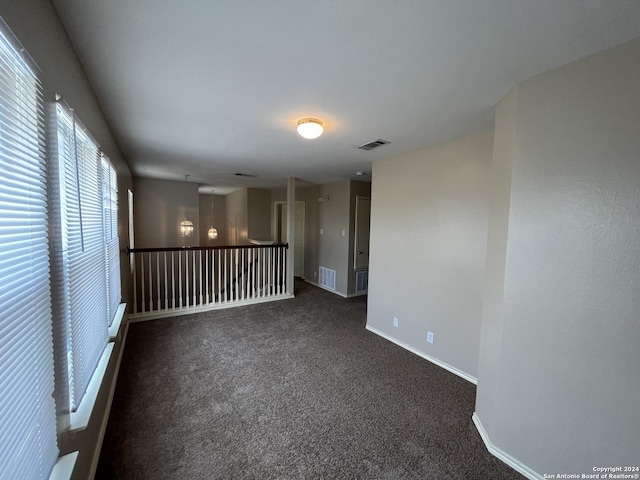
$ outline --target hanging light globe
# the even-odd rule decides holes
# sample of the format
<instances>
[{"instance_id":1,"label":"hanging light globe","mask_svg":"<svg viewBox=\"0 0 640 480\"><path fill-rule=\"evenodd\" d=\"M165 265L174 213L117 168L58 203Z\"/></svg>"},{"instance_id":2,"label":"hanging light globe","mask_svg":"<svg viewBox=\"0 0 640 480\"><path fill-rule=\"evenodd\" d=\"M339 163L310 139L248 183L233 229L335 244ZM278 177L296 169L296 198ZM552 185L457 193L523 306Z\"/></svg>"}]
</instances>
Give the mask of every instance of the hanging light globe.
<instances>
[{"instance_id":1,"label":"hanging light globe","mask_svg":"<svg viewBox=\"0 0 640 480\"><path fill-rule=\"evenodd\" d=\"M181 236L186 237L191 237L193 233L194 229L194 223L187 218L181 222L180 225L180 232Z\"/></svg>"}]
</instances>

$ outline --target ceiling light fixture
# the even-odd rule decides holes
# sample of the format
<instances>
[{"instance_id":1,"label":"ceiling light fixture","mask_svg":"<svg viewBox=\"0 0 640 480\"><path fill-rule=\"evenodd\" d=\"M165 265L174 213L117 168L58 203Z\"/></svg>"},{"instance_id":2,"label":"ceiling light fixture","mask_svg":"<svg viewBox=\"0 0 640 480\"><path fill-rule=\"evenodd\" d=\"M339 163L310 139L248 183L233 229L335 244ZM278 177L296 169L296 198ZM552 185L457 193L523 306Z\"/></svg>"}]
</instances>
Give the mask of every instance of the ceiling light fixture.
<instances>
[{"instance_id":1,"label":"ceiling light fixture","mask_svg":"<svg viewBox=\"0 0 640 480\"><path fill-rule=\"evenodd\" d=\"M314 139L320 136L323 132L323 125L321 121L317 119L311 118L306 118L298 121L297 131L303 138L308 139Z\"/></svg>"},{"instance_id":2,"label":"ceiling light fixture","mask_svg":"<svg viewBox=\"0 0 640 480\"><path fill-rule=\"evenodd\" d=\"M190 221L187 215L184 220L180 222L180 233L182 237L191 237L193 234L194 229L194 225L192 221ZM188 183L188 179L187 181L189 175L185 175L185 183Z\"/></svg>"}]
</instances>

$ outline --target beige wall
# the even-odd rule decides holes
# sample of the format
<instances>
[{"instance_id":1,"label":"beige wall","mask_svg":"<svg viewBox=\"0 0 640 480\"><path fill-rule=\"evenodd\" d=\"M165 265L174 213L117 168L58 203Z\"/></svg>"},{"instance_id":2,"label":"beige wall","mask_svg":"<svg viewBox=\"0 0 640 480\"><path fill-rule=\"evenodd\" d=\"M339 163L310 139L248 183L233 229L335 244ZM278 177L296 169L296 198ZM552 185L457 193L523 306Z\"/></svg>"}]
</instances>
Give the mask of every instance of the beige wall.
<instances>
[{"instance_id":1,"label":"beige wall","mask_svg":"<svg viewBox=\"0 0 640 480\"><path fill-rule=\"evenodd\" d=\"M247 190L248 239L263 240L272 240L272 220L271 222L272 210L271 191L267 189L249 188Z\"/></svg>"},{"instance_id":2,"label":"beige wall","mask_svg":"<svg viewBox=\"0 0 640 480\"><path fill-rule=\"evenodd\" d=\"M287 200L287 189L285 188L271 188L270 190L272 203L278 201L282 201L286 202ZM296 198L298 195L298 191L296 188Z\"/></svg>"},{"instance_id":3,"label":"beige wall","mask_svg":"<svg viewBox=\"0 0 640 480\"><path fill-rule=\"evenodd\" d=\"M271 196L271 223L270 238L274 239L274 240L278 238L277 225L277 219L274 214L275 212L275 202L287 202L287 188L284 187L270 188ZM308 221L306 217L308 206L307 191L310 187L300 188L296 187L294 191L294 200L305 202L305 264L306 262L306 254L308 238L308 231L307 227Z\"/></svg>"},{"instance_id":4,"label":"beige wall","mask_svg":"<svg viewBox=\"0 0 640 480\"><path fill-rule=\"evenodd\" d=\"M496 233L489 248L488 283L481 350L479 384L476 412L494 446L539 473L593 473L593 467L637 465L640 424L640 383L637 378L640 365L640 294L640 38L630 43L543 74L521 84L500 103L496 119L496 173L504 190L510 176L510 199L504 194L490 229ZM508 210L508 230L503 220Z\"/></svg>"},{"instance_id":5,"label":"beige wall","mask_svg":"<svg viewBox=\"0 0 640 480\"><path fill-rule=\"evenodd\" d=\"M247 209L247 198L246 189L240 189L231 193L226 196L226 206L227 242L229 245L238 244L245 244L248 242Z\"/></svg>"},{"instance_id":6,"label":"beige wall","mask_svg":"<svg viewBox=\"0 0 640 480\"><path fill-rule=\"evenodd\" d=\"M119 215L118 219L121 255L126 260L124 253L128 244L127 190L132 188L132 179L129 167L113 138L109 127L59 19L51 3L47 0L22 0L18 2L0 2L0 15L40 68L46 102L53 102L55 92L60 93L68 104L74 108L79 118L99 143L102 149L110 158L118 174L119 202ZM62 455L75 450L79 452L74 478L87 478L99 446L99 434L105 414L109 388L115 379L115 365L122 343L119 339L115 342L113 359L108 365L104 383L98 395L96 406L86 429L78 432L73 437L67 434L69 423L68 406L68 385L59 379L66 379L66 359L56 354L55 363L57 380L56 387L56 401L58 412L59 447ZM129 299L129 284L128 263L124 260L121 264L123 302ZM65 334L59 330L65 326L56 323L53 330L56 343L63 341Z\"/></svg>"},{"instance_id":7,"label":"beige wall","mask_svg":"<svg viewBox=\"0 0 640 480\"><path fill-rule=\"evenodd\" d=\"M322 266L336 271L336 292L344 296L348 295L348 283L350 266L349 261L349 227L350 181L347 180L308 188L302 194L306 205L305 252L305 278L313 283L318 283L318 267ZM324 202L318 202L318 197L325 197Z\"/></svg>"},{"instance_id":8,"label":"beige wall","mask_svg":"<svg viewBox=\"0 0 640 480\"><path fill-rule=\"evenodd\" d=\"M315 186L306 189L297 196L295 199L305 201L305 259L304 263L305 269L305 279L310 282L318 283L318 275L319 257L318 253L320 236L319 233L319 207L317 199L321 194L321 186Z\"/></svg>"},{"instance_id":9,"label":"beige wall","mask_svg":"<svg viewBox=\"0 0 640 480\"><path fill-rule=\"evenodd\" d=\"M481 334L481 350L479 360L477 397L486 399L496 389L499 382L499 363L501 358L504 305L504 281L505 275L511 189L511 166L516 148L517 120L517 87L510 91L496 107L494 141L490 185L490 209L484 289ZM488 425L493 425L493 404L484 404L482 420Z\"/></svg>"},{"instance_id":10,"label":"beige wall","mask_svg":"<svg viewBox=\"0 0 640 480\"><path fill-rule=\"evenodd\" d=\"M244 188L226 195L228 238L228 244L248 244L250 239L263 240L272 240L272 193L269 189L249 188Z\"/></svg>"},{"instance_id":11,"label":"beige wall","mask_svg":"<svg viewBox=\"0 0 640 480\"><path fill-rule=\"evenodd\" d=\"M200 246L218 246L227 244L226 213L226 197L222 195L215 195L199 194L199 222L200 226L199 243ZM217 229L218 233L217 239L211 241L208 237L208 231L211 226ZM212 196L213 198L213 217L212 214Z\"/></svg>"},{"instance_id":12,"label":"beige wall","mask_svg":"<svg viewBox=\"0 0 640 480\"><path fill-rule=\"evenodd\" d=\"M162 180L134 177L134 207L135 243L138 248L156 248L183 246L198 246L199 240L199 201L198 184L191 182ZM182 237L180 234L179 223L187 217L194 223L194 234L190 237Z\"/></svg>"},{"instance_id":13,"label":"beige wall","mask_svg":"<svg viewBox=\"0 0 640 480\"><path fill-rule=\"evenodd\" d=\"M469 377L477 375L488 218L488 181L492 155L493 132L485 132L383 161L374 163L373 170L369 288L367 326L425 355L432 357ZM435 332L435 344L426 343L427 330ZM399 317L399 327L394 329L392 317Z\"/></svg>"},{"instance_id":14,"label":"beige wall","mask_svg":"<svg viewBox=\"0 0 640 480\"><path fill-rule=\"evenodd\" d=\"M339 182L300 189L296 189L296 201L305 202L305 261L304 277L308 282L318 283L318 267L322 266L336 270L336 292L343 296L355 295L355 272L353 268L355 221L355 200L357 195L370 197L371 193L371 183L345 180ZM285 188L275 188L271 190L272 210L275 202L287 200ZM322 202L317 201L319 197L324 198ZM320 234L320 228L325 232Z\"/></svg>"}]
</instances>

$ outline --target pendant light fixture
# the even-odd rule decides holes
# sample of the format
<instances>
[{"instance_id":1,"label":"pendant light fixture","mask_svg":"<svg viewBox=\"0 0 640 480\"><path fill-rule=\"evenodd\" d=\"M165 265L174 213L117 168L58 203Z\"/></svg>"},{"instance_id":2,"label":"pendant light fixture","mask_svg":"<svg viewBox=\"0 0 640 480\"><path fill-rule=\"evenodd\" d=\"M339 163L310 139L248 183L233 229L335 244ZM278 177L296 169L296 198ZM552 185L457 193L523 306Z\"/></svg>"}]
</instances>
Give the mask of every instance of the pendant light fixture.
<instances>
[{"instance_id":1,"label":"pendant light fixture","mask_svg":"<svg viewBox=\"0 0 640 480\"><path fill-rule=\"evenodd\" d=\"M191 237L193 234L194 229L194 225L192 221L188 219L187 215L184 220L180 222L180 233L182 237ZM187 183L187 179L189 175L185 175L185 183Z\"/></svg>"},{"instance_id":2,"label":"pendant light fixture","mask_svg":"<svg viewBox=\"0 0 640 480\"><path fill-rule=\"evenodd\" d=\"M213 240L217 239L218 235L218 233L217 229L213 227L214 219L214 190L213 188L211 192L212 204L212 209L211 226L207 233L208 239Z\"/></svg>"},{"instance_id":3,"label":"pendant light fixture","mask_svg":"<svg viewBox=\"0 0 640 480\"><path fill-rule=\"evenodd\" d=\"M314 139L319 137L323 132L323 125L321 121L317 119L311 118L306 118L298 121L297 131L303 138L308 139Z\"/></svg>"}]
</instances>

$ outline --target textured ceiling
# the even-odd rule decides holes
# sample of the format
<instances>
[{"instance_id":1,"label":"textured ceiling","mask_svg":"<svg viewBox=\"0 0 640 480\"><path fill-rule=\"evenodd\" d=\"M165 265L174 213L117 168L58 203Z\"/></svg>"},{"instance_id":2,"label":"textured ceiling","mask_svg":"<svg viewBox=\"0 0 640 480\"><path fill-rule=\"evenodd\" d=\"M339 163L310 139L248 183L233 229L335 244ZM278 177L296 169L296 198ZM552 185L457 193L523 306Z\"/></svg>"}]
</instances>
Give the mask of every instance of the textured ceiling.
<instances>
[{"instance_id":1,"label":"textured ceiling","mask_svg":"<svg viewBox=\"0 0 640 480\"><path fill-rule=\"evenodd\" d=\"M321 183L355 177L355 171L371 171L371 162L493 127L493 106L514 84L549 69L640 36L640 2L599 0L332 0L312 1L290 0L130 0L53 0L125 157L137 176L180 180L190 173L189 180L220 187L239 185L284 185L283 177L294 176L306 182ZM296 134L296 121L304 116L323 119L326 132L317 140L304 140ZM393 142L369 153L354 147L380 138ZM233 175L238 172L259 175L250 181Z\"/></svg>"}]
</instances>

